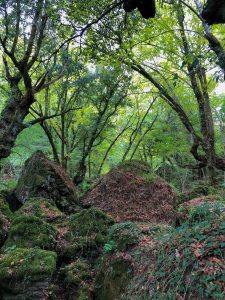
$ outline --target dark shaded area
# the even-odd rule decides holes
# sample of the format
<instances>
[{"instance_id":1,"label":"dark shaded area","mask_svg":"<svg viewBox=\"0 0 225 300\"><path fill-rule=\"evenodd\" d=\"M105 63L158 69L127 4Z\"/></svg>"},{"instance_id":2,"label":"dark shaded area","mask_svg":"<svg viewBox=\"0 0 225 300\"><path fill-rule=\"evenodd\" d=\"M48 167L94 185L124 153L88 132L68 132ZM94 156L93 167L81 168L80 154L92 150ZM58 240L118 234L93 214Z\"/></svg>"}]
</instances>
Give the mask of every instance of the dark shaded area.
<instances>
[{"instance_id":1,"label":"dark shaded area","mask_svg":"<svg viewBox=\"0 0 225 300\"><path fill-rule=\"evenodd\" d=\"M147 19L156 17L155 16L156 10L155 4L155 0L125 0L124 3L123 7L126 12L131 12L137 8L140 12L143 18Z\"/></svg>"},{"instance_id":2,"label":"dark shaded area","mask_svg":"<svg viewBox=\"0 0 225 300\"><path fill-rule=\"evenodd\" d=\"M201 15L204 20L210 25L215 24L225 23L225 1L223 0L208 0L205 6Z\"/></svg>"}]
</instances>

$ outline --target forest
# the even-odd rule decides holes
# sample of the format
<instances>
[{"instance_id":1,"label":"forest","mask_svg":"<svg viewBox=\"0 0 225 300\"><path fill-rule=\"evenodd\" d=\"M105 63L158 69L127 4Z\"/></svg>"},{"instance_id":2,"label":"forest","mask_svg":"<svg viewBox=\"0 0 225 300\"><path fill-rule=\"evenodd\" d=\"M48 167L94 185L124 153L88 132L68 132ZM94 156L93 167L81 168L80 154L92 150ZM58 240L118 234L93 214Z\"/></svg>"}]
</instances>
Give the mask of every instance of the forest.
<instances>
[{"instance_id":1,"label":"forest","mask_svg":"<svg viewBox=\"0 0 225 300\"><path fill-rule=\"evenodd\" d=\"M225 0L0 0L0 242L0 300L186 300L225 299Z\"/></svg>"}]
</instances>

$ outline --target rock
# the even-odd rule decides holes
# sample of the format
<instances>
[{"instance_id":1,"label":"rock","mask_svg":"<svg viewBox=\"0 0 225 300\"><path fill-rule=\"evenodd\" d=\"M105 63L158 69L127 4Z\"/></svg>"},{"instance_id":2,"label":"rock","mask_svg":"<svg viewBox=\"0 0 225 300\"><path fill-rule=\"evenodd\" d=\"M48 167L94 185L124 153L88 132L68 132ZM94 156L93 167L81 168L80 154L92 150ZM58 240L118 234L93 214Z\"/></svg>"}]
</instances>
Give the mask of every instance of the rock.
<instances>
[{"instance_id":1,"label":"rock","mask_svg":"<svg viewBox=\"0 0 225 300\"><path fill-rule=\"evenodd\" d=\"M145 271L153 265L157 259L156 247L160 244L161 239L163 239L173 230L171 226L153 223L137 223L125 222L127 223L115 224L110 228L106 243L104 247L104 254L99 260L100 262L96 271L97 273L94 286L94 299L99 300L107 299L112 300L125 299L123 300L146 299L152 299L150 298L144 298L142 294L136 294L133 290L135 290L136 286L141 286L142 280L147 278L151 275Z\"/></svg>"},{"instance_id":2,"label":"rock","mask_svg":"<svg viewBox=\"0 0 225 300\"><path fill-rule=\"evenodd\" d=\"M2 195L0 193L0 246L2 245L7 236L10 224L13 217L13 214L9 208L9 206L8 204Z\"/></svg>"},{"instance_id":3,"label":"rock","mask_svg":"<svg viewBox=\"0 0 225 300\"><path fill-rule=\"evenodd\" d=\"M57 249L59 254L68 258L73 258L82 255L87 256L87 255L91 256L94 253L98 253L103 246L105 242L109 227L114 224L114 220L103 212L98 209L92 207L88 209L84 209L68 218L67 222L62 225L62 234L58 235L57 245Z\"/></svg>"},{"instance_id":4,"label":"rock","mask_svg":"<svg viewBox=\"0 0 225 300\"><path fill-rule=\"evenodd\" d=\"M63 211L70 212L74 211L74 210L78 204L78 200L75 187L73 183L66 172L58 165L52 161L47 158L41 151L37 151L26 161L20 177L17 184L16 189L16 196L20 202L25 203L29 198L36 197L41 197L53 200L56 204L59 209Z\"/></svg>"},{"instance_id":5,"label":"rock","mask_svg":"<svg viewBox=\"0 0 225 300\"><path fill-rule=\"evenodd\" d=\"M173 208L175 201L175 194L167 182L151 173L148 165L146 162L136 161L130 161L120 164L118 167L114 168L108 173L102 176L91 190L86 194L82 200L83 207L87 207L93 205L111 215L117 222L133 221L137 221L170 223L174 223L176 214Z\"/></svg>"},{"instance_id":6,"label":"rock","mask_svg":"<svg viewBox=\"0 0 225 300\"><path fill-rule=\"evenodd\" d=\"M86 260L81 259L77 259L79 260L74 261L60 269L60 275L63 280L64 287L67 292L66 299L70 299L85 300L93 299L92 294L92 287L93 273L89 265Z\"/></svg>"},{"instance_id":7,"label":"rock","mask_svg":"<svg viewBox=\"0 0 225 300\"><path fill-rule=\"evenodd\" d=\"M100 267L100 271L96 276L94 292L94 299L99 300L115 300L120 299L121 294L125 291L133 275L133 265L131 256L121 253L116 255L106 255Z\"/></svg>"},{"instance_id":8,"label":"rock","mask_svg":"<svg viewBox=\"0 0 225 300\"><path fill-rule=\"evenodd\" d=\"M63 213L57 208L54 202L49 199L39 198L29 198L25 203L15 214L15 216L19 216L23 215L30 216L35 216L47 222L53 222L62 217Z\"/></svg>"},{"instance_id":9,"label":"rock","mask_svg":"<svg viewBox=\"0 0 225 300\"><path fill-rule=\"evenodd\" d=\"M52 250L54 248L56 237L56 231L53 226L34 216L24 215L26 216L21 216L14 219L11 225L9 232L8 238L5 243L4 246L5 249L12 247L27 248L38 247L42 249Z\"/></svg>"},{"instance_id":10,"label":"rock","mask_svg":"<svg viewBox=\"0 0 225 300\"><path fill-rule=\"evenodd\" d=\"M7 300L26 300L30 299L34 300L47 299L46 297L48 293L49 284L53 273L56 269L56 253L49 251L42 250L38 249L27 249L17 248L9 252L0 255L0 289L2 293L2 299Z\"/></svg>"},{"instance_id":11,"label":"rock","mask_svg":"<svg viewBox=\"0 0 225 300\"><path fill-rule=\"evenodd\" d=\"M108 246L108 251L125 251L129 249L131 247L138 244L144 237L143 232L142 234L142 229L135 224L131 222L125 222L127 223L122 223L113 225L109 230L108 238L108 242L104 247L107 252L107 248Z\"/></svg>"}]
</instances>

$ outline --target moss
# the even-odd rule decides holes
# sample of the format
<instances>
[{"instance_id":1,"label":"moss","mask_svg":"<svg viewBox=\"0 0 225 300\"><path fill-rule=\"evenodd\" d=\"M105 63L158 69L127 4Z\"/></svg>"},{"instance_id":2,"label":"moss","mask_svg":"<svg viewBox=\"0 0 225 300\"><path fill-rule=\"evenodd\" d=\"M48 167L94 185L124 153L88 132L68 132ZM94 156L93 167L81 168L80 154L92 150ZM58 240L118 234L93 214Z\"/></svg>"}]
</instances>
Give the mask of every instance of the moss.
<instances>
[{"instance_id":1,"label":"moss","mask_svg":"<svg viewBox=\"0 0 225 300\"><path fill-rule=\"evenodd\" d=\"M114 224L114 220L98 209L93 207L88 209L85 209L71 216L70 217L68 223L69 229L65 237L67 244L66 255L71 257L75 256L77 252L88 253L89 251L96 250L101 246L103 246L105 242L109 227Z\"/></svg>"},{"instance_id":2,"label":"moss","mask_svg":"<svg viewBox=\"0 0 225 300\"><path fill-rule=\"evenodd\" d=\"M100 268L100 271L96 277L94 293L94 299L99 300L106 300L104 299L111 300L120 299L121 294L125 291L133 273L132 261L128 260L123 254L116 256L107 256L104 260Z\"/></svg>"},{"instance_id":3,"label":"moss","mask_svg":"<svg viewBox=\"0 0 225 300\"><path fill-rule=\"evenodd\" d=\"M14 245L21 248L32 247L39 247L43 249L53 249L55 241L56 234L56 230L49 224L45 222L39 218L32 216L22 216L14 219L10 228L8 238L4 246L4 248L10 247Z\"/></svg>"},{"instance_id":4,"label":"moss","mask_svg":"<svg viewBox=\"0 0 225 300\"><path fill-rule=\"evenodd\" d=\"M62 216L63 216L63 214L50 199L38 198L32 198L27 200L23 206L17 211L15 215L17 216L26 215L32 215L42 219L45 221L49 222L54 221Z\"/></svg>"},{"instance_id":5,"label":"moss","mask_svg":"<svg viewBox=\"0 0 225 300\"><path fill-rule=\"evenodd\" d=\"M24 282L35 281L40 279L44 280L46 276L51 276L54 271L55 271L56 267L56 259L57 257L55 252L42 250L38 249L29 249L17 248L13 250L1 255L0 258L0 281L18 280L22 280Z\"/></svg>"},{"instance_id":6,"label":"moss","mask_svg":"<svg viewBox=\"0 0 225 300\"><path fill-rule=\"evenodd\" d=\"M10 223L13 217L13 214L9 208L9 206L5 199L4 198L0 192L0 245L3 243L7 235L8 229L10 225Z\"/></svg>"},{"instance_id":7,"label":"moss","mask_svg":"<svg viewBox=\"0 0 225 300\"><path fill-rule=\"evenodd\" d=\"M91 278L91 271L89 266L85 260L78 259L77 261L73 262L70 264L61 269L61 273L63 276L66 284L71 284L79 286L83 281L92 279Z\"/></svg>"},{"instance_id":8,"label":"moss","mask_svg":"<svg viewBox=\"0 0 225 300\"><path fill-rule=\"evenodd\" d=\"M10 209L8 204L4 198L1 194L1 191L0 194L0 213L10 220L13 218L13 214L11 210Z\"/></svg>"},{"instance_id":9,"label":"moss","mask_svg":"<svg viewBox=\"0 0 225 300\"><path fill-rule=\"evenodd\" d=\"M142 231L138 226L131 222L125 222L127 223L116 224L111 227L109 231L108 239L107 244L105 244L104 248L106 252L127 250L128 248L137 244L145 237L142 233Z\"/></svg>"}]
</instances>

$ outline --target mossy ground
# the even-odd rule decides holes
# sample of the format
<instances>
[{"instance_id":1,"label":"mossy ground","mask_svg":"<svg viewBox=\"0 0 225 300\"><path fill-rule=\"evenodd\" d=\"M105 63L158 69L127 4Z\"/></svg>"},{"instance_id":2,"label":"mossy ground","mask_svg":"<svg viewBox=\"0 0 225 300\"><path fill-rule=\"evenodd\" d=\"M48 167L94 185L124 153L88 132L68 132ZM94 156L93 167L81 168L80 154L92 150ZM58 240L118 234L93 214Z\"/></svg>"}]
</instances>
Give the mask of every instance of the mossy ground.
<instances>
[{"instance_id":1,"label":"mossy ground","mask_svg":"<svg viewBox=\"0 0 225 300\"><path fill-rule=\"evenodd\" d=\"M54 248L55 241L56 235L56 231L53 226L34 216L24 215L26 216L21 216L14 219L11 225L8 238L4 246L5 249L11 247L15 245L20 248L38 247L42 249L48 249L50 250Z\"/></svg>"}]
</instances>

